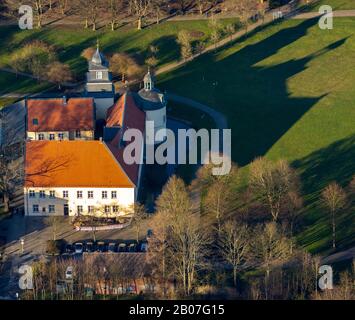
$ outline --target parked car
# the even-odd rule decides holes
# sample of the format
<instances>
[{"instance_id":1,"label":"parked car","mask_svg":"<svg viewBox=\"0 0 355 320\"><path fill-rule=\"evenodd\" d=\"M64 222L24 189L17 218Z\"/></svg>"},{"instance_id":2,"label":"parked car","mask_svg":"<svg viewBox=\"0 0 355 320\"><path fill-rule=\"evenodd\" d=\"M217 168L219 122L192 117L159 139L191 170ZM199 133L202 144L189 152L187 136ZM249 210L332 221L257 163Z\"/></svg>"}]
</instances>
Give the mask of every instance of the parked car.
<instances>
[{"instance_id":1,"label":"parked car","mask_svg":"<svg viewBox=\"0 0 355 320\"><path fill-rule=\"evenodd\" d=\"M66 278L66 280L72 280L73 278L73 268L72 266L68 266L66 270L65 276Z\"/></svg>"},{"instance_id":2,"label":"parked car","mask_svg":"<svg viewBox=\"0 0 355 320\"><path fill-rule=\"evenodd\" d=\"M153 230L152 229L148 229L147 232L146 239L147 239L151 238L153 234Z\"/></svg>"},{"instance_id":3,"label":"parked car","mask_svg":"<svg viewBox=\"0 0 355 320\"><path fill-rule=\"evenodd\" d=\"M128 252L136 252L136 244L135 243L131 243L128 247Z\"/></svg>"},{"instance_id":4,"label":"parked car","mask_svg":"<svg viewBox=\"0 0 355 320\"><path fill-rule=\"evenodd\" d=\"M118 246L118 252L126 252L126 247L127 247L125 243L120 243Z\"/></svg>"},{"instance_id":5,"label":"parked car","mask_svg":"<svg viewBox=\"0 0 355 320\"><path fill-rule=\"evenodd\" d=\"M74 250L73 245L69 244L67 244L65 245L64 254L65 254L69 255L74 253Z\"/></svg>"},{"instance_id":6,"label":"parked car","mask_svg":"<svg viewBox=\"0 0 355 320\"><path fill-rule=\"evenodd\" d=\"M142 242L140 245L140 251L142 252L146 252L148 247L148 243L146 242Z\"/></svg>"},{"instance_id":7,"label":"parked car","mask_svg":"<svg viewBox=\"0 0 355 320\"><path fill-rule=\"evenodd\" d=\"M108 248L108 252L116 252L116 244L114 243L109 243Z\"/></svg>"},{"instance_id":8,"label":"parked car","mask_svg":"<svg viewBox=\"0 0 355 320\"><path fill-rule=\"evenodd\" d=\"M74 244L75 253L77 254L81 254L83 253L83 249L84 249L83 243L79 242L78 242Z\"/></svg>"},{"instance_id":9,"label":"parked car","mask_svg":"<svg viewBox=\"0 0 355 320\"><path fill-rule=\"evenodd\" d=\"M93 242L87 242L85 248L85 252L91 253L95 251L95 248Z\"/></svg>"},{"instance_id":10,"label":"parked car","mask_svg":"<svg viewBox=\"0 0 355 320\"><path fill-rule=\"evenodd\" d=\"M106 250L106 246L105 242L100 241L100 242L97 243L97 252L105 252Z\"/></svg>"}]
</instances>

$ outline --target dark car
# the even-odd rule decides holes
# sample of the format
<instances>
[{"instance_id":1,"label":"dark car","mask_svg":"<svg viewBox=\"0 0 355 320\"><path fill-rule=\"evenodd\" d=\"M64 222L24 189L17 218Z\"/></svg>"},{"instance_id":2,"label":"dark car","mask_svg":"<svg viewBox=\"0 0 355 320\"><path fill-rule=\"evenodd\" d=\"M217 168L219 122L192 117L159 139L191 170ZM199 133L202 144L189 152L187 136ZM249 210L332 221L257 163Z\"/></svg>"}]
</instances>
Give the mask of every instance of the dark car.
<instances>
[{"instance_id":1,"label":"dark car","mask_svg":"<svg viewBox=\"0 0 355 320\"><path fill-rule=\"evenodd\" d=\"M142 242L140 245L140 251L143 252L147 252L148 247L148 243L146 242Z\"/></svg>"},{"instance_id":2,"label":"dark car","mask_svg":"<svg viewBox=\"0 0 355 320\"><path fill-rule=\"evenodd\" d=\"M116 252L116 244L114 243L109 243L108 248L108 252Z\"/></svg>"},{"instance_id":3,"label":"dark car","mask_svg":"<svg viewBox=\"0 0 355 320\"><path fill-rule=\"evenodd\" d=\"M95 251L94 243L92 242L87 242L85 248L85 252L91 253Z\"/></svg>"},{"instance_id":4,"label":"dark car","mask_svg":"<svg viewBox=\"0 0 355 320\"><path fill-rule=\"evenodd\" d=\"M131 243L128 247L128 252L136 252L137 247L135 243Z\"/></svg>"},{"instance_id":5,"label":"dark car","mask_svg":"<svg viewBox=\"0 0 355 320\"><path fill-rule=\"evenodd\" d=\"M103 242L101 241L97 243L97 252L105 252L106 250L106 244Z\"/></svg>"},{"instance_id":6,"label":"dark car","mask_svg":"<svg viewBox=\"0 0 355 320\"><path fill-rule=\"evenodd\" d=\"M84 247L83 243L79 242L78 242L74 244L74 248L75 254L82 254L83 252Z\"/></svg>"},{"instance_id":7,"label":"dark car","mask_svg":"<svg viewBox=\"0 0 355 320\"><path fill-rule=\"evenodd\" d=\"M63 254L69 254L67 255L72 254L74 253L74 250L73 245L69 244L66 244L64 250Z\"/></svg>"},{"instance_id":8,"label":"dark car","mask_svg":"<svg viewBox=\"0 0 355 320\"><path fill-rule=\"evenodd\" d=\"M120 243L118 247L118 252L126 252L126 247L127 247L125 243Z\"/></svg>"},{"instance_id":9,"label":"dark car","mask_svg":"<svg viewBox=\"0 0 355 320\"><path fill-rule=\"evenodd\" d=\"M147 232L146 239L147 239L151 238L153 234L153 230L152 229L148 229Z\"/></svg>"}]
</instances>

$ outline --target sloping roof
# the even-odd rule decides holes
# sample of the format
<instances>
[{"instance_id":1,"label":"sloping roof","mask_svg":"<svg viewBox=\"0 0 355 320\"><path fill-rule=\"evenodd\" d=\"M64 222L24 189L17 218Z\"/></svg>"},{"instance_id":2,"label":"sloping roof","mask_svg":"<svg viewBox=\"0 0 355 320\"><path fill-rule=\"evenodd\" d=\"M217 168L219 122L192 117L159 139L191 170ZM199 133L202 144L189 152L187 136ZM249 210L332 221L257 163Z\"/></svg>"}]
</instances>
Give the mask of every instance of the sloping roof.
<instances>
[{"instance_id":1,"label":"sloping roof","mask_svg":"<svg viewBox=\"0 0 355 320\"><path fill-rule=\"evenodd\" d=\"M67 131L79 129L82 130L94 130L94 102L92 98L70 98L64 103L64 98L56 98L54 99L31 99L27 100L27 131L34 132L59 131ZM36 121L39 124L35 124Z\"/></svg>"},{"instance_id":2,"label":"sloping roof","mask_svg":"<svg viewBox=\"0 0 355 320\"><path fill-rule=\"evenodd\" d=\"M130 165L126 164L123 158L124 147L120 143L124 133L127 129L132 128L140 130L144 138L145 124L145 113L138 108L135 103L134 99L130 93L125 93L110 110L108 110L107 126L120 126L121 128L113 139L113 140L107 143L109 148L117 160L122 166L125 171L133 182L137 185L139 176L139 164L132 164Z\"/></svg>"},{"instance_id":3,"label":"sloping roof","mask_svg":"<svg viewBox=\"0 0 355 320\"><path fill-rule=\"evenodd\" d=\"M25 187L103 187L132 188L136 186L129 178L113 156L104 142L98 141L30 141L26 143L25 168Z\"/></svg>"},{"instance_id":4,"label":"sloping roof","mask_svg":"<svg viewBox=\"0 0 355 320\"><path fill-rule=\"evenodd\" d=\"M125 96L122 96L114 105L107 110L106 126L109 127L119 126L122 127L124 110L125 106Z\"/></svg>"}]
</instances>

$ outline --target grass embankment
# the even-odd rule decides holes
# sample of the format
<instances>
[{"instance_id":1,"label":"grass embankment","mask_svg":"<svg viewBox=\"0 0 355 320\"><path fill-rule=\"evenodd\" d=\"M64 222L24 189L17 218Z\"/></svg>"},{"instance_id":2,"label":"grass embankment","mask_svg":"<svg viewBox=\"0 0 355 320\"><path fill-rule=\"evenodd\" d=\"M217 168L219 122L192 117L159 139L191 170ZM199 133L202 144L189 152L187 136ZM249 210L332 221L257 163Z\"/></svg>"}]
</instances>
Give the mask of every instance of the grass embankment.
<instances>
[{"instance_id":1,"label":"grass embankment","mask_svg":"<svg viewBox=\"0 0 355 320\"><path fill-rule=\"evenodd\" d=\"M265 155L271 159L283 158L289 160L301 172L306 203L304 218L305 227L298 237L300 243L313 252L329 249L330 229L329 216L321 206L319 200L319 194L326 185L334 180L345 186L355 172L355 131L354 127L355 111L355 72L355 18L340 18L334 20L334 29L325 31L318 28L317 20L289 20L269 27L216 52L205 55L183 67L161 76L159 86L163 89L203 102L225 114L232 129L232 157L241 167L246 166L256 157ZM348 209L340 218L338 228L339 248L345 248L355 244L355 227L353 210Z\"/></svg>"}]
</instances>

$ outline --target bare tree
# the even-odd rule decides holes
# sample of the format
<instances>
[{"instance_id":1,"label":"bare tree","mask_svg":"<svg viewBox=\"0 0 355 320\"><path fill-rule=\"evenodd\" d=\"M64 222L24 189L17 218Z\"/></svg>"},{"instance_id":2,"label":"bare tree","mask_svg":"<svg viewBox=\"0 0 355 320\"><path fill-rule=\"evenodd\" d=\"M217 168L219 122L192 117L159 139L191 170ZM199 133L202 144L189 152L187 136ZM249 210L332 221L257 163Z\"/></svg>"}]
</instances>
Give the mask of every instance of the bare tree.
<instances>
[{"instance_id":1,"label":"bare tree","mask_svg":"<svg viewBox=\"0 0 355 320\"><path fill-rule=\"evenodd\" d=\"M336 248L336 215L346 204L346 195L344 191L337 183L333 182L324 189L322 193L322 200L324 204L330 211L331 216L332 232L332 244L333 248Z\"/></svg>"},{"instance_id":2,"label":"bare tree","mask_svg":"<svg viewBox=\"0 0 355 320\"><path fill-rule=\"evenodd\" d=\"M148 245L147 260L152 270L152 275L156 282L161 284L162 288L163 298L167 296L168 281L171 273L170 257L172 253L169 246L168 241L168 234L169 218L165 211L158 211L152 218L150 222L150 227L153 231L153 233L148 239Z\"/></svg>"},{"instance_id":3,"label":"bare tree","mask_svg":"<svg viewBox=\"0 0 355 320\"><path fill-rule=\"evenodd\" d=\"M248 228L247 224L238 224L236 220L229 220L224 223L219 239L220 243L221 252L226 262L232 266L233 270L233 278L234 286L237 287L237 275L238 271L244 267L247 260L247 256L249 249L251 238Z\"/></svg>"},{"instance_id":4,"label":"bare tree","mask_svg":"<svg viewBox=\"0 0 355 320\"><path fill-rule=\"evenodd\" d=\"M190 32L186 30L180 30L178 34L178 42L180 45L181 56L185 61L192 55L191 36Z\"/></svg>"},{"instance_id":5,"label":"bare tree","mask_svg":"<svg viewBox=\"0 0 355 320\"><path fill-rule=\"evenodd\" d=\"M268 284L270 273L272 267L283 262L290 257L290 240L285 237L279 230L278 225L274 222L269 222L262 226L257 226L254 230L254 235L255 237L251 247L251 261L264 268L265 268L265 295L267 300L268 294Z\"/></svg>"},{"instance_id":6,"label":"bare tree","mask_svg":"<svg viewBox=\"0 0 355 320\"><path fill-rule=\"evenodd\" d=\"M151 7L152 1L153 0L129 0L129 7L133 15L136 17L137 21L137 29L140 30L142 29L142 23L143 19L148 13Z\"/></svg>"},{"instance_id":7,"label":"bare tree","mask_svg":"<svg viewBox=\"0 0 355 320\"><path fill-rule=\"evenodd\" d=\"M234 199L231 187L226 180L219 179L214 181L208 189L207 194L204 200L204 208L207 213L212 215L217 223L217 229L219 233L221 230L221 225L222 221L231 210L232 210L233 206Z\"/></svg>"},{"instance_id":8,"label":"bare tree","mask_svg":"<svg viewBox=\"0 0 355 320\"><path fill-rule=\"evenodd\" d=\"M136 233L136 239L137 243L139 242L140 234L141 227L143 222L147 217L148 215L145 209L144 205L143 205L139 203L134 203L136 204L132 205L129 211L133 213L132 220L132 225L134 226Z\"/></svg>"},{"instance_id":9,"label":"bare tree","mask_svg":"<svg viewBox=\"0 0 355 320\"><path fill-rule=\"evenodd\" d=\"M97 27L97 22L100 11L101 6L101 2L98 0L88 0L87 5L88 5L87 8L86 8L89 14L89 19L92 26L92 30L95 31L96 31Z\"/></svg>"},{"instance_id":10,"label":"bare tree","mask_svg":"<svg viewBox=\"0 0 355 320\"><path fill-rule=\"evenodd\" d=\"M274 163L266 158L257 158L250 166L250 172L249 183L251 191L257 199L267 206L271 214L274 221L277 221L282 210L285 204L289 199L290 194L293 192L298 192L299 188L299 180L295 171L290 167L286 161L280 160Z\"/></svg>"},{"instance_id":11,"label":"bare tree","mask_svg":"<svg viewBox=\"0 0 355 320\"><path fill-rule=\"evenodd\" d=\"M64 16L68 7L68 0L58 0L58 3L61 14Z\"/></svg>"},{"instance_id":12,"label":"bare tree","mask_svg":"<svg viewBox=\"0 0 355 320\"><path fill-rule=\"evenodd\" d=\"M10 205L10 198L18 187L23 181L23 173L22 168L19 168L14 161L13 161L4 148L0 149L0 192L2 196L4 205L4 211L9 213Z\"/></svg>"},{"instance_id":13,"label":"bare tree","mask_svg":"<svg viewBox=\"0 0 355 320\"><path fill-rule=\"evenodd\" d=\"M115 53L110 59L110 71L115 75L120 75L122 78L122 82L126 82L125 81L127 77L132 78L137 77L142 74L142 69L134 59L128 55L124 53Z\"/></svg>"},{"instance_id":14,"label":"bare tree","mask_svg":"<svg viewBox=\"0 0 355 320\"><path fill-rule=\"evenodd\" d=\"M47 73L47 79L52 82L58 85L58 89L60 90L62 85L67 82L71 81L73 79L71 71L69 65L58 62L54 62L53 64L49 65L49 69Z\"/></svg>"},{"instance_id":15,"label":"bare tree","mask_svg":"<svg viewBox=\"0 0 355 320\"><path fill-rule=\"evenodd\" d=\"M151 11L154 15L156 19L156 24L159 24L162 14L163 9L165 4L166 4L166 0L151 0Z\"/></svg>"},{"instance_id":16,"label":"bare tree","mask_svg":"<svg viewBox=\"0 0 355 320\"><path fill-rule=\"evenodd\" d=\"M202 229L201 223L198 214L193 212L191 202L185 185L183 181L174 175L165 186L161 195L157 201L157 207L158 211L167 216L168 224L166 227L167 240L167 248L171 251L170 257L172 273L179 281L182 287L183 292L186 296L191 294L199 272L207 267L205 258L207 249L210 242L209 233Z\"/></svg>"},{"instance_id":17,"label":"bare tree","mask_svg":"<svg viewBox=\"0 0 355 320\"><path fill-rule=\"evenodd\" d=\"M109 15L111 30L114 31L116 26L119 14L121 12L123 5L123 1L121 0L107 0L107 10L109 14Z\"/></svg>"},{"instance_id":18,"label":"bare tree","mask_svg":"<svg viewBox=\"0 0 355 320\"><path fill-rule=\"evenodd\" d=\"M258 11L259 5L259 1L257 0L225 0L224 5L227 10L230 10L236 12L240 20L245 27L247 32L248 28L248 24L250 19L254 16L255 16Z\"/></svg>"},{"instance_id":19,"label":"bare tree","mask_svg":"<svg viewBox=\"0 0 355 320\"><path fill-rule=\"evenodd\" d=\"M52 240L55 241L57 240L57 235L60 225L61 220L59 216L53 215L46 219L46 224L51 228L52 236Z\"/></svg>"}]
</instances>

